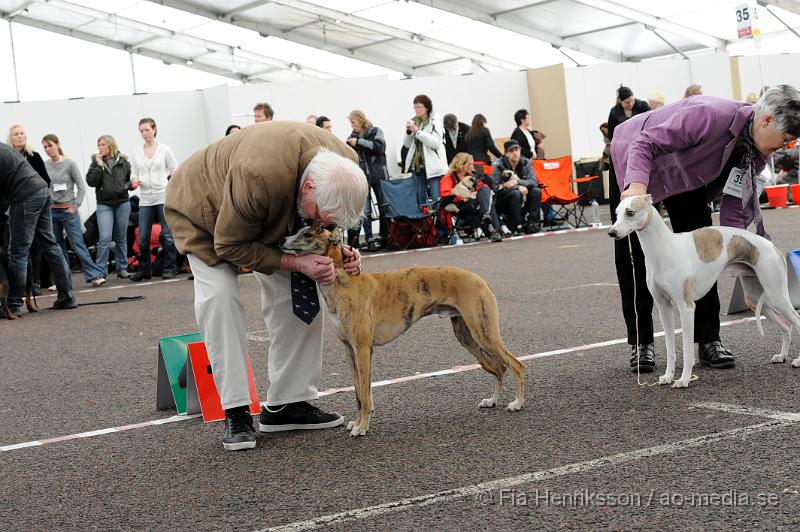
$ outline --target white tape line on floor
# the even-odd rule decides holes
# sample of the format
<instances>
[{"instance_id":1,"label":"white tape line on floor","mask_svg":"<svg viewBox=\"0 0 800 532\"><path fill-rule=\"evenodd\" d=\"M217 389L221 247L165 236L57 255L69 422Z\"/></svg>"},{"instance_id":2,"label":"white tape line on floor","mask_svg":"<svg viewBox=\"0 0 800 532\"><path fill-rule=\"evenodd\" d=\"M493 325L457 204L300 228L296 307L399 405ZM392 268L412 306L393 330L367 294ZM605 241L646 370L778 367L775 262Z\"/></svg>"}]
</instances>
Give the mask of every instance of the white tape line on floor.
<instances>
[{"instance_id":1,"label":"white tape line on floor","mask_svg":"<svg viewBox=\"0 0 800 532\"><path fill-rule=\"evenodd\" d=\"M190 416L175 416L128 425L97 430L27 442L0 446L0 452L6 452L31 447L36 447L48 444L131 430L197 418L199 414ZM480 368L479 364L471 364L430 372L374 382L371 387L375 388L439 376L471 371ZM522 361L585 351L602 347L627 343L627 338L616 339L573 347L554 350L518 357ZM341 388L330 388L319 393L320 397L353 391L353 386ZM720 323L723 326L729 326L755 320L754 316ZM663 332L655 333L656 337L663 336ZM676 329L676 333L680 333L680 329Z\"/></svg>"},{"instance_id":2,"label":"white tape line on floor","mask_svg":"<svg viewBox=\"0 0 800 532\"><path fill-rule=\"evenodd\" d=\"M297 532L373 518L389 514L470 497L476 497L484 493L510 489L522 485L619 465L645 458L671 454L691 448L696 448L726 440L748 437L760 433L788 427L800 422L800 414L781 412L769 412L770 421L724 431L707 434L675 442L642 449L634 450L521 475L413 497L401 499L377 505L336 513L265 529L261 532ZM711 408L749 415L761 416L765 411L720 403L701 403L694 406L705 408ZM729 408L720 408L720 404Z\"/></svg>"}]
</instances>

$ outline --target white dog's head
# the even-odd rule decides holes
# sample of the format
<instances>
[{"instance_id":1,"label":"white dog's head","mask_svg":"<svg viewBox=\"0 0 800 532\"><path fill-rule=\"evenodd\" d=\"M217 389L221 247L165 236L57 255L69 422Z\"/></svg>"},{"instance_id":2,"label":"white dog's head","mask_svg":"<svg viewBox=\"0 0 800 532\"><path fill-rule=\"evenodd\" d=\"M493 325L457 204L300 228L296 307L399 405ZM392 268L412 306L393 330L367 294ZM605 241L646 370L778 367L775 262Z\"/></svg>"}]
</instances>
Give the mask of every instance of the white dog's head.
<instances>
[{"instance_id":1,"label":"white dog's head","mask_svg":"<svg viewBox=\"0 0 800 532\"><path fill-rule=\"evenodd\" d=\"M616 239L624 238L632 232L644 229L650 223L653 214L652 201L652 196L648 194L643 196L631 196L621 201L616 210L616 221L608 232L609 236Z\"/></svg>"}]
</instances>

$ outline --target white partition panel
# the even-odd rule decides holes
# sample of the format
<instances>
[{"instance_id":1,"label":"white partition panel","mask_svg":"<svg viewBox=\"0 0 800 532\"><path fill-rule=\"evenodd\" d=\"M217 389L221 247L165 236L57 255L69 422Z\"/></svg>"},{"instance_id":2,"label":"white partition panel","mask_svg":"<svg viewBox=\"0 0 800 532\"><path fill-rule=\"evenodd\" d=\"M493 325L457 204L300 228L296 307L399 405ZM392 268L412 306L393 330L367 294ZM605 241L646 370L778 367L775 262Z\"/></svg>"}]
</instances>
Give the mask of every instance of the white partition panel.
<instances>
[{"instance_id":1,"label":"white partition panel","mask_svg":"<svg viewBox=\"0 0 800 532\"><path fill-rule=\"evenodd\" d=\"M777 54L778 55L743 56L738 58L742 95L743 99L750 91L759 94L763 85L788 84L800 89L800 54Z\"/></svg>"},{"instance_id":2,"label":"white partition panel","mask_svg":"<svg viewBox=\"0 0 800 532\"><path fill-rule=\"evenodd\" d=\"M425 93L432 99L434 112L438 114L455 113L460 121L470 123L475 113L484 113L493 137L508 137L515 127L513 116L517 109L527 107L528 97L526 72L493 72L478 75L429 77L397 81L377 78L353 79L250 85L229 88L232 123L252 124L252 107L256 102L267 101L275 110L275 120L304 120L310 114L329 116L333 124L333 134L344 140L352 130L346 116L354 109L362 109L373 123L384 131L387 141L387 156L390 174L399 174L398 159L406 122L413 114L413 97Z\"/></svg>"},{"instance_id":3,"label":"white partition panel","mask_svg":"<svg viewBox=\"0 0 800 532\"><path fill-rule=\"evenodd\" d=\"M138 121L144 117L152 117L158 125L158 139L172 148L179 161L187 157L198 148L207 144L206 120L200 91L104 97L85 99L5 104L0 107L0 120L4 142L10 124L19 123L25 127L31 145L45 158L40 139L46 134L53 133L58 136L66 155L75 161L84 175L89 166L92 154L96 152L96 140L102 134L110 134L115 137L123 153L129 153L136 146L142 143L138 130ZM90 188L81 211L82 218L87 217L96 207L93 189Z\"/></svg>"},{"instance_id":4,"label":"white partition panel","mask_svg":"<svg viewBox=\"0 0 800 532\"><path fill-rule=\"evenodd\" d=\"M667 104L681 99L688 85L696 83L701 85L705 94L732 98L732 86L729 59L726 53L693 57L689 60L679 59L656 60L637 63L601 64L566 70L567 95L573 154L573 158L599 157L603 149L603 140L598 126L607 121L609 112L616 100L616 90L621 83L631 88L636 98L646 101L653 93L658 92L664 95Z\"/></svg>"}]
</instances>

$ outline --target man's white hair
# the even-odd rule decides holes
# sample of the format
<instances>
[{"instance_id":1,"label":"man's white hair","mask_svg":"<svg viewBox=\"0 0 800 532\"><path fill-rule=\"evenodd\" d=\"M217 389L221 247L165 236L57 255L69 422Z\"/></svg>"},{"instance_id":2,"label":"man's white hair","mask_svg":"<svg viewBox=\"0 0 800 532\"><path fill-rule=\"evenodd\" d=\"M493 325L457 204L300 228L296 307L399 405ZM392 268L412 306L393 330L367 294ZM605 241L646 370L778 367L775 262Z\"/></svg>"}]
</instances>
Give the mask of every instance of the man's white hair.
<instances>
[{"instance_id":1,"label":"man's white hair","mask_svg":"<svg viewBox=\"0 0 800 532\"><path fill-rule=\"evenodd\" d=\"M366 177L360 167L350 159L337 154L323 147L310 161L302 177L311 176L315 187L315 201L320 211L330 213L338 226L349 229L360 225L364 210L368 191L368 183Z\"/></svg>"},{"instance_id":2,"label":"man's white hair","mask_svg":"<svg viewBox=\"0 0 800 532\"><path fill-rule=\"evenodd\" d=\"M800 129L800 91L789 85L776 85L765 91L754 106L755 119L759 119L766 114L772 115L775 120L775 126L778 132L787 133L797 136Z\"/></svg>"}]
</instances>

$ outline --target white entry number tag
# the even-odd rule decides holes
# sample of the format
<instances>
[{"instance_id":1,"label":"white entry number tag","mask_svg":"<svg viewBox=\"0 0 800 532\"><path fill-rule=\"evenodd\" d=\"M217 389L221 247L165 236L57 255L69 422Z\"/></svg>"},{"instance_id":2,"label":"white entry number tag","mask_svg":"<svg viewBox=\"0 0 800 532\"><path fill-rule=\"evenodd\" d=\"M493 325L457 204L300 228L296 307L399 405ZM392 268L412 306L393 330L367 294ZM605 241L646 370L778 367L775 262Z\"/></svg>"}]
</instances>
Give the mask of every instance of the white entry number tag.
<instances>
[{"instance_id":1,"label":"white entry number tag","mask_svg":"<svg viewBox=\"0 0 800 532\"><path fill-rule=\"evenodd\" d=\"M725 186L723 190L723 194L726 194L740 198L742 197L742 189L745 176L749 179L749 170L746 174L741 168L734 167L731 171Z\"/></svg>"},{"instance_id":2,"label":"white entry number tag","mask_svg":"<svg viewBox=\"0 0 800 532\"><path fill-rule=\"evenodd\" d=\"M54 184L52 189L56 192L63 191L67 191L68 189L67 184L65 183L62 183L58 184Z\"/></svg>"}]
</instances>

